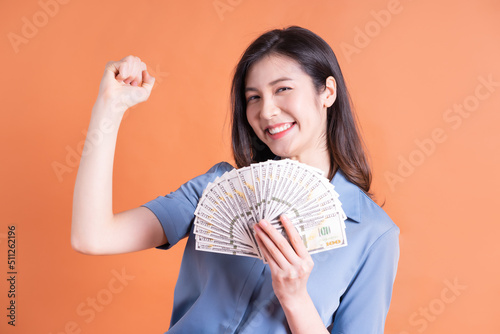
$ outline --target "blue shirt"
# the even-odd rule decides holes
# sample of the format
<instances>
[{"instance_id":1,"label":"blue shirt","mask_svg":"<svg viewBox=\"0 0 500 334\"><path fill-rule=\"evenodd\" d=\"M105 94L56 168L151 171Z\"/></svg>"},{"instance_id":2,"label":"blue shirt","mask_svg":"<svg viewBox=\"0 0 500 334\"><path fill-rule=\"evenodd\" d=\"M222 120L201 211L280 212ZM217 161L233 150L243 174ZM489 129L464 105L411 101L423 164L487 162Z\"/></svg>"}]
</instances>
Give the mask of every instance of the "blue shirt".
<instances>
[{"instance_id":1,"label":"blue shirt","mask_svg":"<svg viewBox=\"0 0 500 334\"><path fill-rule=\"evenodd\" d=\"M194 211L205 187L218 176L233 168L229 163L222 162L212 167L208 172L185 183L176 191L143 204L158 217L169 243L156 248L168 249L184 237L188 237L174 294L174 302L169 333L215 333L290 333L284 312L273 292L269 266L264 264L262 260L248 257L204 252L195 250L195 238L193 232ZM358 187L346 179L340 169L332 180L347 217L346 224L347 246L311 255L315 264L308 280L308 292L324 324L332 333L347 334L383 333L386 316L389 308L399 256L399 230L383 210Z\"/></svg>"}]
</instances>

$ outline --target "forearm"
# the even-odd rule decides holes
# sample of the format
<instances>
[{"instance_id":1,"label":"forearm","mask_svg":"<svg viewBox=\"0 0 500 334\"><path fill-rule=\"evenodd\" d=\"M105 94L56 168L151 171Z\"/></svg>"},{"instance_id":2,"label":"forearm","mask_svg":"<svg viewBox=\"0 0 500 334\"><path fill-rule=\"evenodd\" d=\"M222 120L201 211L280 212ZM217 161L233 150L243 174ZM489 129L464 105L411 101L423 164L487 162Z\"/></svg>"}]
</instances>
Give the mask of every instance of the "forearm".
<instances>
[{"instance_id":1,"label":"forearm","mask_svg":"<svg viewBox=\"0 0 500 334\"><path fill-rule=\"evenodd\" d=\"M307 294L301 298L297 298L291 301L281 303L290 329L293 334L303 334L316 333L314 334L329 333L322 321L310 296Z\"/></svg>"},{"instance_id":2,"label":"forearm","mask_svg":"<svg viewBox=\"0 0 500 334\"><path fill-rule=\"evenodd\" d=\"M112 104L98 99L94 105L75 183L73 203L71 238L73 246L77 249L89 249L91 241L95 241L97 237L102 235L106 224L110 223L113 217L112 200L112 185L113 165L118 129L123 113L119 110L113 109Z\"/></svg>"}]
</instances>

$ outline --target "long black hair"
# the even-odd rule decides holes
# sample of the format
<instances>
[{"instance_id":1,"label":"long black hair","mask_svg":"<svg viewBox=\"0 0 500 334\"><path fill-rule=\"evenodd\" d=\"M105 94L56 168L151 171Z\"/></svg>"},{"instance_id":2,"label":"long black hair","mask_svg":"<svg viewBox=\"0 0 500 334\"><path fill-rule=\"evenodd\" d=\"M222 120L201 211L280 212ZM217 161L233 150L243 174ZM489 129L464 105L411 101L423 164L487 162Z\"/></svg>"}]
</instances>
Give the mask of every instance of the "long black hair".
<instances>
[{"instance_id":1,"label":"long black hair","mask_svg":"<svg viewBox=\"0 0 500 334\"><path fill-rule=\"evenodd\" d=\"M265 56L272 55L285 56L295 60L312 79L315 88L318 94L325 89L326 78L333 76L336 81L336 99L333 105L327 109L327 146L330 157L330 172L328 176L331 180L337 170L341 169L347 179L355 184L369 194L371 182L371 170L364 151L364 145L358 130L351 106L351 100L345 84L343 76L336 57L331 47L320 37L309 30L296 26L291 26L287 28L270 30L258 37L245 51L235 69L231 89L232 127L232 148L235 161L238 168L244 167L256 162L262 162L275 157L269 148L256 135L248 122L246 115L245 79L250 67Z\"/></svg>"}]
</instances>

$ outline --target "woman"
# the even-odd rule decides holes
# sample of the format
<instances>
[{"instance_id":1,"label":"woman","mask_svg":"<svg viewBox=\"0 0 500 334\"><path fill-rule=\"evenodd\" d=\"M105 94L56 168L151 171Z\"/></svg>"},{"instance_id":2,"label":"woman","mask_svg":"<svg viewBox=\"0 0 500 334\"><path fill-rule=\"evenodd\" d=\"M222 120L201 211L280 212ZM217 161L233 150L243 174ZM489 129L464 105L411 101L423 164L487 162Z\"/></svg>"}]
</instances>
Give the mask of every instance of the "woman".
<instances>
[{"instance_id":1,"label":"woman","mask_svg":"<svg viewBox=\"0 0 500 334\"><path fill-rule=\"evenodd\" d=\"M236 68L232 84L232 134L233 152L237 167L247 166L251 163L282 158L295 159L324 171L335 187L347 216L346 227L348 246L311 255L307 252L297 232L285 216L280 217L290 242L264 219L255 225L256 238L269 265L258 259L196 251L192 226L196 205L207 184L234 167L224 162L215 165L206 173L187 182L176 191L148 202L137 208L113 214L111 195L112 165L118 127L125 110L135 104L147 100L154 83L143 62L132 56L107 64L90 122L90 129L104 128L102 143L82 157L75 186L72 231L72 246L84 254L117 254L151 248L168 249L184 237L188 238L175 293L170 333L383 333L399 256L399 229L369 195L371 174L351 110L349 96L334 53L325 41L307 29L293 26L285 29L269 31L258 38L247 48Z\"/></svg>"}]
</instances>

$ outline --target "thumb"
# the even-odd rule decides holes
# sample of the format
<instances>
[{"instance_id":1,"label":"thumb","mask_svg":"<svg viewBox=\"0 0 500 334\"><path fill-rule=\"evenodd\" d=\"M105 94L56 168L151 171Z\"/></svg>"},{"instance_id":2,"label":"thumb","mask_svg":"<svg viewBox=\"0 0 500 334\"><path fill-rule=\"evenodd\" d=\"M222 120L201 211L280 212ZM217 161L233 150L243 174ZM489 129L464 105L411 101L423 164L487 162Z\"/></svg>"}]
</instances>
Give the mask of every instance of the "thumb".
<instances>
[{"instance_id":1,"label":"thumb","mask_svg":"<svg viewBox=\"0 0 500 334\"><path fill-rule=\"evenodd\" d=\"M114 79L116 75L120 73L119 68L119 62L110 61L106 64L105 69L105 76L109 78L113 78Z\"/></svg>"}]
</instances>

